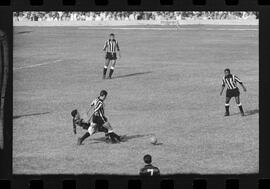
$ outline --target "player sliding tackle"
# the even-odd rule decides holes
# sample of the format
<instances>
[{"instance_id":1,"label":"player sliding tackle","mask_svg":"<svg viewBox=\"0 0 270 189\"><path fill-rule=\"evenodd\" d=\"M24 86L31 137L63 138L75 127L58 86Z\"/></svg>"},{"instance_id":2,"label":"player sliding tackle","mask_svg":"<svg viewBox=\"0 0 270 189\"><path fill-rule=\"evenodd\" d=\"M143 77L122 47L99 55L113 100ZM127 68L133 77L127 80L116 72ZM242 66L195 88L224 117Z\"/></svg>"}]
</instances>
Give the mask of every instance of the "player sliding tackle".
<instances>
[{"instance_id":1,"label":"player sliding tackle","mask_svg":"<svg viewBox=\"0 0 270 189\"><path fill-rule=\"evenodd\" d=\"M76 125L83 127L83 128L88 130L82 137L78 138L78 145L81 145L84 140L90 136L97 132L105 132L105 135L107 139L111 139L112 144L113 143L117 143L122 141L124 137L121 137L115 133L114 132L110 124L104 114L104 102L107 96L107 91L103 90L102 90L99 97L94 100L91 104L91 106L87 113L88 115L92 108L94 108L94 111L90 117L89 120L85 120L81 119L79 114L77 110L73 110L76 112L71 111L73 112L71 114L73 118L73 130L76 135Z\"/></svg>"}]
</instances>

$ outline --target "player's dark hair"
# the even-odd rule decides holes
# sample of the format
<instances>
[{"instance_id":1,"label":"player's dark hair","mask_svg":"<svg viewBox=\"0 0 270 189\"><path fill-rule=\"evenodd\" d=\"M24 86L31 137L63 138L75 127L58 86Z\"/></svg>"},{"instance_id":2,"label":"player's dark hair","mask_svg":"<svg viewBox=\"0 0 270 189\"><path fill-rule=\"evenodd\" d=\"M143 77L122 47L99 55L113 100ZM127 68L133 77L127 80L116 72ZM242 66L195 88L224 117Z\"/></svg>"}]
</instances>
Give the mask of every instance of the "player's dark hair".
<instances>
[{"instance_id":1,"label":"player's dark hair","mask_svg":"<svg viewBox=\"0 0 270 189\"><path fill-rule=\"evenodd\" d=\"M230 70L231 69L227 68L223 71L225 72L229 72L230 74Z\"/></svg>"},{"instance_id":2,"label":"player's dark hair","mask_svg":"<svg viewBox=\"0 0 270 189\"><path fill-rule=\"evenodd\" d=\"M77 109L71 111L71 116L74 117L76 116L78 112Z\"/></svg>"},{"instance_id":3,"label":"player's dark hair","mask_svg":"<svg viewBox=\"0 0 270 189\"><path fill-rule=\"evenodd\" d=\"M101 90L100 95L101 96L107 96L108 92L105 90Z\"/></svg>"},{"instance_id":4,"label":"player's dark hair","mask_svg":"<svg viewBox=\"0 0 270 189\"><path fill-rule=\"evenodd\" d=\"M143 159L145 160L143 161L147 164L150 164L152 162L152 158L151 155L147 154L148 155L145 155Z\"/></svg>"},{"instance_id":5,"label":"player's dark hair","mask_svg":"<svg viewBox=\"0 0 270 189\"><path fill-rule=\"evenodd\" d=\"M115 36L115 34L114 33L110 33L110 36Z\"/></svg>"}]
</instances>

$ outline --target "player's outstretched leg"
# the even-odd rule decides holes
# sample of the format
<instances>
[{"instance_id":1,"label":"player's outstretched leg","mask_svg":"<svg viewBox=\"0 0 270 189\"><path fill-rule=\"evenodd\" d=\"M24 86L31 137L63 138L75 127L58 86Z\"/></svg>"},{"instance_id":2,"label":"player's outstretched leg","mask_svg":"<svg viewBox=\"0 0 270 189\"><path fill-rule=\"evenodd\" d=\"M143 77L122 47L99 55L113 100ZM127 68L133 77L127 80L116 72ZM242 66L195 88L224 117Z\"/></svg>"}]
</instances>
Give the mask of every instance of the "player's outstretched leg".
<instances>
[{"instance_id":1,"label":"player's outstretched leg","mask_svg":"<svg viewBox=\"0 0 270 189\"><path fill-rule=\"evenodd\" d=\"M115 133L114 132L109 122L108 121L104 123L103 126L105 128L108 130L108 135L110 138L112 143L117 143L121 141L121 137Z\"/></svg>"},{"instance_id":2,"label":"player's outstretched leg","mask_svg":"<svg viewBox=\"0 0 270 189\"><path fill-rule=\"evenodd\" d=\"M95 133L97 128L96 125L97 124L91 123L89 127L87 132L80 138L78 138L78 140L77 144L80 145L81 145L84 140Z\"/></svg>"},{"instance_id":3,"label":"player's outstretched leg","mask_svg":"<svg viewBox=\"0 0 270 189\"><path fill-rule=\"evenodd\" d=\"M241 115L242 116L244 116L244 113L242 105L240 101L240 96L239 96L235 97L235 98L237 105L239 108Z\"/></svg>"},{"instance_id":4,"label":"player's outstretched leg","mask_svg":"<svg viewBox=\"0 0 270 189\"><path fill-rule=\"evenodd\" d=\"M225 104L225 112L224 116L229 116L230 115L229 110L229 106L230 98L228 97L226 97Z\"/></svg>"},{"instance_id":5,"label":"player's outstretched leg","mask_svg":"<svg viewBox=\"0 0 270 189\"><path fill-rule=\"evenodd\" d=\"M121 137L115 133L113 131L112 133L111 131L110 136L113 137L116 141L121 142Z\"/></svg>"},{"instance_id":6,"label":"player's outstretched leg","mask_svg":"<svg viewBox=\"0 0 270 189\"><path fill-rule=\"evenodd\" d=\"M80 145L81 145L84 140L90 136L89 132L86 132L82 137L78 138L77 144Z\"/></svg>"}]
</instances>

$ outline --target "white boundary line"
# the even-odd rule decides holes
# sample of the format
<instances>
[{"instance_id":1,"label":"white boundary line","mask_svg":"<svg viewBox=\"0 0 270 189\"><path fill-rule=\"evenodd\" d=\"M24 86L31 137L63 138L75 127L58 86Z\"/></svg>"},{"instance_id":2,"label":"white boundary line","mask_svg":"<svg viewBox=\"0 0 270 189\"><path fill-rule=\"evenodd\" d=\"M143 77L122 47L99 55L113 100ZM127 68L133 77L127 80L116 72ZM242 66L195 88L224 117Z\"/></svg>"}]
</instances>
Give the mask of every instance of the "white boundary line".
<instances>
[{"instance_id":1,"label":"white boundary line","mask_svg":"<svg viewBox=\"0 0 270 189\"><path fill-rule=\"evenodd\" d=\"M77 29L84 30L172 30L170 31L179 30L192 30L209 31L256 31L259 29L257 28L222 28L181 28L181 25L180 28L160 28L136 27L94 27L88 26L90 27L80 27Z\"/></svg>"},{"instance_id":2,"label":"white boundary line","mask_svg":"<svg viewBox=\"0 0 270 189\"><path fill-rule=\"evenodd\" d=\"M29 68L37 67L50 64L53 64L63 61L62 59L58 59L58 60L49 61L42 63L33 65L23 66L21 67L13 68L13 70L18 70L22 69Z\"/></svg>"}]
</instances>

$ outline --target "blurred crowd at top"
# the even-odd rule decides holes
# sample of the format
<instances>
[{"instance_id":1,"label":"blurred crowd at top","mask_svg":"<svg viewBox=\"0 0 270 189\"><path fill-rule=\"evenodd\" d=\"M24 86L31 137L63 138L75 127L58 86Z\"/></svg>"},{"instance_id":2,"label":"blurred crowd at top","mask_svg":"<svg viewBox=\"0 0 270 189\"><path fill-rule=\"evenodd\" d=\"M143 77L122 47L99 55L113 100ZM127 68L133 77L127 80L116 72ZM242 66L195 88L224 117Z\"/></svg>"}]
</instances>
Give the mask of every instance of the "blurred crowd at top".
<instances>
[{"instance_id":1,"label":"blurred crowd at top","mask_svg":"<svg viewBox=\"0 0 270 189\"><path fill-rule=\"evenodd\" d=\"M23 12L14 12L14 21L102 21L119 20L123 21L142 20L177 20L200 19L249 19L258 19L258 12L247 12L233 11L235 12L222 11L216 12L218 11L177 11L173 12L167 11L143 12L130 12L126 11L120 12L62 12L58 11L46 12L36 12L27 11Z\"/></svg>"}]
</instances>

